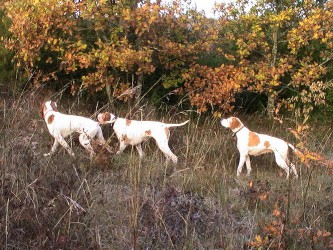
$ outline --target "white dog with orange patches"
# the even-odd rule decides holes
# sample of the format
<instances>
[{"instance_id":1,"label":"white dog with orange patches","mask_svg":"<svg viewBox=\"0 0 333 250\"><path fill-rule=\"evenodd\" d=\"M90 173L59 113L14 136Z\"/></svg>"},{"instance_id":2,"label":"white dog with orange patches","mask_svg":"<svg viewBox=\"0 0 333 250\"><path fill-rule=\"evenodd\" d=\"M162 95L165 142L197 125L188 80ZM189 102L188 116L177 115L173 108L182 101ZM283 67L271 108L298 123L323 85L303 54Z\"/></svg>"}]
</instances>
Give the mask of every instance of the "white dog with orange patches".
<instances>
[{"instance_id":1,"label":"white dog with orange patches","mask_svg":"<svg viewBox=\"0 0 333 250\"><path fill-rule=\"evenodd\" d=\"M97 119L102 124L107 124L105 123L114 124L113 129L119 141L119 149L116 154L122 153L128 145L135 146L138 152L140 157L143 157L144 155L141 144L144 140L150 137L154 138L159 149L163 152L167 159L167 160L171 159L173 163L177 163L178 159L176 155L170 150L168 143L170 135L169 127L173 127L182 126L186 124L189 120L179 124L168 124L160 122L152 121L143 121L131 120L123 118L118 118L114 115L108 112L98 114Z\"/></svg>"},{"instance_id":2,"label":"white dog with orange patches","mask_svg":"<svg viewBox=\"0 0 333 250\"><path fill-rule=\"evenodd\" d=\"M230 128L234 134L237 138L237 147L240 154L240 158L237 170L237 176L239 176L242 170L244 163L246 163L247 171L247 176L249 176L251 171L250 155L259 155L265 153L273 152L275 156L276 163L283 169L285 170L288 180L289 174L292 170L297 180L298 174L294 164L289 161L288 156L288 148L290 147L296 155L303 154L294 147L294 146L287 142L281 139L267 135L253 132L246 128L243 124L238 118L234 117L229 117L231 118L221 120L221 124L223 127Z\"/></svg>"},{"instance_id":3,"label":"white dog with orange patches","mask_svg":"<svg viewBox=\"0 0 333 250\"><path fill-rule=\"evenodd\" d=\"M111 147L107 144L103 137L102 130L98 122L97 122L85 117L65 114L58 112L56 102L48 101L42 104L42 114L45 121L50 134L54 137L54 142L52 147L49 153L44 154L44 156L49 156L55 153L59 145L63 146L71 156L75 156L73 151L70 147L65 140L65 138L74 133L79 133L79 140L81 145L90 153L91 159L95 154L90 142L92 139L96 138L97 143L98 143L104 147L111 153L112 153Z\"/></svg>"}]
</instances>

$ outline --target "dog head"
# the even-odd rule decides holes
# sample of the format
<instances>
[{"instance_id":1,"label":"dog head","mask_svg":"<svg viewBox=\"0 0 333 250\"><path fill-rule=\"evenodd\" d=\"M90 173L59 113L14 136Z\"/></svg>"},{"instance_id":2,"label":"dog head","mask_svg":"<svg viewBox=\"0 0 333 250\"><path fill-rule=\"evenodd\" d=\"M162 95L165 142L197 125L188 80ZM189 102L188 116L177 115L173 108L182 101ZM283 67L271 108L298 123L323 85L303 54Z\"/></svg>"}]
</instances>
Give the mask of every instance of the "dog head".
<instances>
[{"instance_id":1,"label":"dog head","mask_svg":"<svg viewBox=\"0 0 333 250\"><path fill-rule=\"evenodd\" d=\"M235 117L230 117L226 119L221 119L221 121L220 122L223 127L229 128L233 131L237 130L242 128L243 126L242 122L237 118Z\"/></svg>"},{"instance_id":2,"label":"dog head","mask_svg":"<svg viewBox=\"0 0 333 250\"><path fill-rule=\"evenodd\" d=\"M44 119L46 113L50 111L56 111L56 112L58 111L57 106L57 104L56 103L49 100L49 101L44 102L42 103L41 114Z\"/></svg>"},{"instance_id":3,"label":"dog head","mask_svg":"<svg viewBox=\"0 0 333 250\"><path fill-rule=\"evenodd\" d=\"M97 117L97 119L100 124L113 123L116 121L117 117L114 115L108 112L103 112L105 113L99 113Z\"/></svg>"}]
</instances>

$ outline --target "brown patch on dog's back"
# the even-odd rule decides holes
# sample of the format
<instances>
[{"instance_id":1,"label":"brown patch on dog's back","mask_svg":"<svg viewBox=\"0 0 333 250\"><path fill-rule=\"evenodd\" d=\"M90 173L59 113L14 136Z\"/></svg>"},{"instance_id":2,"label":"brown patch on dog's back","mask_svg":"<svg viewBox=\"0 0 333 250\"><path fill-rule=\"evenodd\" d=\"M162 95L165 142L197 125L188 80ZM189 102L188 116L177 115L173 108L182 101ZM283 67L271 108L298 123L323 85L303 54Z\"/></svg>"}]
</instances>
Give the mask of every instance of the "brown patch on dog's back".
<instances>
[{"instance_id":1,"label":"brown patch on dog's back","mask_svg":"<svg viewBox=\"0 0 333 250\"><path fill-rule=\"evenodd\" d=\"M48 124L52 124L54 119L54 115L53 114L49 116L47 122Z\"/></svg>"},{"instance_id":2,"label":"brown patch on dog's back","mask_svg":"<svg viewBox=\"0 0 333 250\"><path fill-rule=\"evenodd\" d=\"M128 119L126 119L126 126L130 126L130 125L132 121Z\"/></svg>"},{"instance_id":3,"label":"brown patch on dog's back","mask_svg":"<svg viewBox=\"0 0 333 250\"><path fill-rule=\"evenodd\" d=\"M241 123L240 122L237 118L233 117L231 120L230 124L230 128L231 130L241 127Z\"/></svg>"},{"instance_id":4,"label":"brown patch on dog's back","mask_svg":"<svg viewBox=\"0 0 333 250\"><path fill-rule=\"evenodd\" d=\"M268 142L270 141L265 141L264 144L265 147L267 148L271 146L272 145Z\"/></svg>"},{"instance_id":5,"label":"brown patch on dog's back","mask_svg":"<svg viewBox=\"0 0 333 250\"><path fill-rule=\"evenodd\" d=\"M249 134L249 138L248 145L250 147L256 146L260 143L260 139L258 135L254 132L250 132Z\"/></svg>"},{"instance_id":6,"label":"brown patch on dog's back","mask_svg":"<svg viewBox=\"0 0 333 250\"><path fill-rule=\"evenodd\" d=\"M151 136L151 130L147 130L146 132L145 130L145 135L147 136Z\"/></svg>"}]
</instances>

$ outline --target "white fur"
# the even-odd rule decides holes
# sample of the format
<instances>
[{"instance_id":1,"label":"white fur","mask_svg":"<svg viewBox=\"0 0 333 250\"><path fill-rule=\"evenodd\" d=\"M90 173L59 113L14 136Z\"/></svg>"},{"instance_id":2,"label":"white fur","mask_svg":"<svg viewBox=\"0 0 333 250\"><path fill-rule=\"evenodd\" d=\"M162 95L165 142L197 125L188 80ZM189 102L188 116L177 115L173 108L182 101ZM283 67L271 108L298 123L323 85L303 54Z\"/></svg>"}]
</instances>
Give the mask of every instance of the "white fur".
<instances>
[{"instance_id":1,"label":"white fur","mask_svg":"<svg viewBox=\"0 0 333 250\"><path fill-rule=\"evenodd\" d=\"M135 146L141 158L144 156L141 145L141 142L150 137L154 138L158 147L164 154L168 160L170 159L176 164L178 160L177 156L171 152L168 144L170 133L168 128L172 127L181 126L185 125L188 121L184 122L180 124L168 124L160 122L152 121L144 121L130 120L122 118L116 118L113 114L107 113L100 113L97 117L98 121L102 124L109 123L113 123L113 129L118 139L120 144L117 153L118 154L122 153L127 146L130 145ZM106 119L105 117L109 117Z\"/></svg>"},{"instance_id":2,"label":"white fur","mask_svg":"<svg viewBox=\"0 0 333 250\"><path fill-rule=\"evenodd\" d=\"M221 120L221 125L224 127L229 128L233 131L237 138L237 147L240 154L240 158L237 170L237 176L239 176L242 170L244 163L246 163L247 170L247 174L249 177L251 170L250 155L259 155L265 153L273 152L275 156L276 163L286 172L287 178L289 178L290 168L294 174L297 179L298 175L294 163L289 162L288 155L288 147L295 151L299 152L294 146L288 143L281 139L267 135L252 132L242 124L242 123L238 118L234 117L229 117L231 118ZM250 140L250 132L258 141L258 143L254 143L257 145L251 145ZM239 123L239 127L234 127L237 122Z\"/></svg>"},{"instance_id":3,"label":"white fur","mask_svg":"<svg viewBox=\"0 0 333 250\"><path fill-rule=\"evenodd\" d=\"M54 143L49 153L44 154L44 156L49 156L55 153L56 149L58 148L59 144L63 146L71 156L74 156L74 152L70 147L65 140L65 138L74 133L79 133L79 140L81 145L90 153L90 157L94 156L95 153L91 145L90 140L96 138L97 142L105 147L111 153L112 151L104 139L101 128L97 122L85 117L80 116L70 115L64 114L57 111L55 102L47 101L42 106L42 110L43 116L50 134L55 138Z\"/></svg>"}]
</instances>

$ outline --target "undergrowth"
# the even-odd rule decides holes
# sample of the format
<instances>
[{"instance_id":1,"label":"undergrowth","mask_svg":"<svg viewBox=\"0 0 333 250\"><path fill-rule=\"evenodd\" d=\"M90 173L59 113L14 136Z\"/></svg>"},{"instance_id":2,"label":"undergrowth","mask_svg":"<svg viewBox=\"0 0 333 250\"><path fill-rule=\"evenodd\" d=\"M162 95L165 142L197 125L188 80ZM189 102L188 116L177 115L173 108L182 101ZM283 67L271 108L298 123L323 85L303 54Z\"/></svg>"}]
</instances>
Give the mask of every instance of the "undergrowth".
<instances>
[{"instance_id":1,"label":"undergrowth","mask_svg":"<svg viewBox=\"0 0 333 250\"><path fill-rule=\"evenodd\" d=\"M294 160L301 175L299 180L286 180L283 172L275 163L271 154L252 158L253 171L251 176L236 178L236 168L238 161L236 143L230 132L220 126L219 120L209 117L200 117L184 112L167 112L163 115L148 105L134 109L126 108L111 111L121 117L129 116L133 119L160 120L173 123L191 119L189 125L171 129L170 147L179 158L179 165L167 164L163 155L157 148L153 140L147 141L143 147L147 156L141 160L135 150L128 148L122 155L114 156L100 150L97 158L91 162L87 154L79 144L76 135L69 139L77 158L71 158L62 147L52 158L42 157L50 148L53 141L39 112L42 97L33 92L16 98L7 96L1 103L0 145L0 244L3 249L324 249L333 248L333 204L332 171L316 163L306 167ZM286 130L285 126L259 116L243 116L244 123L252 130L270 134L292 141L293 137ZM311 149L332 156L332 132L330 127L316 127L309 139ZM84 103L61 100L59 107L60 112L78 114L90 117L101 107L86 107ZM104 134L111 146L116 150L117 142L111 127L103 126Z\"/></svg>"}]
</instances>

